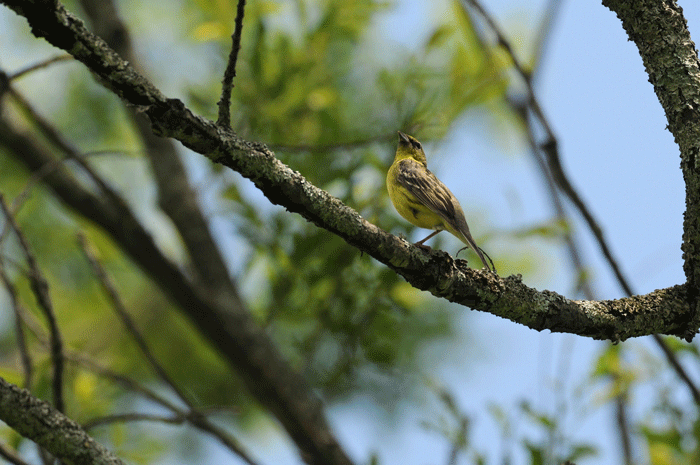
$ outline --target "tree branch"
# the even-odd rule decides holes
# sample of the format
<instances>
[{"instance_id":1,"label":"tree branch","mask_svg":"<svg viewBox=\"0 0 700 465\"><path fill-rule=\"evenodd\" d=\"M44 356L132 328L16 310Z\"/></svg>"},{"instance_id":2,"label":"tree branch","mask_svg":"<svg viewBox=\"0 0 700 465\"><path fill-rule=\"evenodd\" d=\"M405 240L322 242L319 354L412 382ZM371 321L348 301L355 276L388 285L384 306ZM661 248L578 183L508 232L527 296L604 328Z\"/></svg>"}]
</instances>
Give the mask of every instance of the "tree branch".
<instances>
[{"instance_id":1,"label":"tree branch","mask_svg":"<svg viewBox=\"0 0 700 465\"><path fill-rule=\"evenodd\" d=\"M15 319L15 329L17 337L17 345L20 356L24 379L24 383L23 387L28 390L32 389L33 364L21 318L22 308L19 299L17 291L14 285L8 277L5 271L4 262L0 255L0 278L10 299L13 308Z\"/></svg>"},{"instance_id":2,"label":"tree branch","mask_svg":"<svg viewBox=\"0 0 700 465\"><path fill-rule=\"evenodd\" d=\"M2 194L0 194L0 209L16 235L29 267L29 279L32 290L37 300L39 307L45 316L49 327L50 341L50 351L53 370L52 384L52 390L54 405L59 412L63 412L65 408L63 392L64 360L62 339L49 293L48 281L44 277L32 252L28 241L19 227L11 211L5 202Z\"/></svg>"},{"instance_id":3,"label":"tree branch","mask_svg":"<svg viewBox=\"0 0 700 465\"><path fill-rule=\"evenodd\" d=\"M691 339L697 330L698 322L690 323L691 317L686 286L681 285L640 296L611 301L572 301L550 291L539 292L522 284L517 276L503 279L469 268L464 260L455 260L443 251L425 252L369 223L337 199L309 183L299 174L280 162L264 145L245 141L219 127L213 122L195 115L178 100L166 98L149 82L137 73L59 4L47 6L45 1L0 0L27 18L35 34L42 36L58 47L64 47L101 78L101 82L129 103L141 107L151 120L155 132L160 135L175 138L191 149L242 174L253 181L272 203L281 205L340 237L395 270L416 288L426 290L439 297L510 319L534 329L573 333L598 339L622 340L632 337L657 333L669 334Z\"/></svg>"},{"instance_id":4,"label":"tree branch","mask_svg":"<svg viewBox=\"0 0 700 465\"><path fill-rule=\"evenodd\" d=\"M629 37L637 47L652 85L665 112L669 129L680 149L682 171L686 187L686 211L684 215L683 236L684 268L690 293L689 302L692 312L689 316L690 327L697 327L700 322L699 296L700 282L700 198L700 62L680 7L672 0L604 0L602 4L616 13Z\"/></svg>"},{"instance_id":5,"label":"tree branch","mask_svg":"<svg viewBox=\"0 0 700 465\"><path fill-rule=\"evenodd\" d=\"M4 458L7 462L16 465L30 465L26 462L7 446L0 444L0 457Z\"/></svg>"},{"instance_id":6,"label":"tree branch","mask_svg":"<svg viewBox=\"0 0 700 465\"><path fill-rule=\"evenodd\" d=\"M246 0L237 0L237 14L235 20L235 28L232 37L232 46L222 83L222 91L220 101L218 102L219 110L217 123L223 127L227 128L231 128L231 118L230 114L231 96L233 86L233 80L236 75L236 68L241 39Z\"/></svg>"},{"instance_id":7,"label":"tree branch","mask_svg":"<svg viewBox=\"0 0 700 465\"><path fill-rule=\"evenodd\" d=\"M49 403L31 396L29 392L14 385L0 378L0 416L5 423L23 436L32 440L50 452L56 457L70 464L83 465L90 465L99 464L103 465L124 464L121 460L87 434L79 425L52 407Z\"/></svg>"}]
</instances>

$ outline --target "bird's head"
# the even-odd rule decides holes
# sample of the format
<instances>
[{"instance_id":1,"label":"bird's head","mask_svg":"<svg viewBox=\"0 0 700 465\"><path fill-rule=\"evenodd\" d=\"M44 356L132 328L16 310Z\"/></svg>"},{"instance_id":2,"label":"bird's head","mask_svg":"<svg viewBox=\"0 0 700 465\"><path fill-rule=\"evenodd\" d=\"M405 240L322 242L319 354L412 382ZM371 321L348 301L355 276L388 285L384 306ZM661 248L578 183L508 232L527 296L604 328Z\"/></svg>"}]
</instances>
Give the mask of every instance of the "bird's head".
<instances>
[{"instance_id":1,"label":"bird's head","mask_svg":"<svg viewBox=\"0 0 700 465\"><path fill-rule=\"evenodd\" d=\"M417 161L427 167L427 160L421 144L418 140L411 136L399 131L399 142L396 153L396 160L400 159L411 158Z\"/></svg>"}]
</instances>

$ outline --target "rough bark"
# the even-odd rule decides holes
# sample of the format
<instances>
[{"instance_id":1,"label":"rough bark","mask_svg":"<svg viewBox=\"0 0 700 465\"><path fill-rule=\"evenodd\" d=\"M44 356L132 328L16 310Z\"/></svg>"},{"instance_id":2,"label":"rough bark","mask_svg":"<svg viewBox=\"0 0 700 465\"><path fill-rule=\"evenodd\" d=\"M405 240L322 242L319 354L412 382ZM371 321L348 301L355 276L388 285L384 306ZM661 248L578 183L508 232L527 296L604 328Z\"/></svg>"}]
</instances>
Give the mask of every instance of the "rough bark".
<instances>
[{"instance_id":1,"label":"rough bark","mask_svg":"<svg viewBox=\"0 0 700 465\"><path fill-rule=\"evenodd\" d=\"M66 464L85 465L115 465L124 463L86 433L79 425L56 410L47 402L32 396L29 392L14 385L0 377L0 418L9 426L23 436L31 439Z\"/></svg>"}]
</instances>

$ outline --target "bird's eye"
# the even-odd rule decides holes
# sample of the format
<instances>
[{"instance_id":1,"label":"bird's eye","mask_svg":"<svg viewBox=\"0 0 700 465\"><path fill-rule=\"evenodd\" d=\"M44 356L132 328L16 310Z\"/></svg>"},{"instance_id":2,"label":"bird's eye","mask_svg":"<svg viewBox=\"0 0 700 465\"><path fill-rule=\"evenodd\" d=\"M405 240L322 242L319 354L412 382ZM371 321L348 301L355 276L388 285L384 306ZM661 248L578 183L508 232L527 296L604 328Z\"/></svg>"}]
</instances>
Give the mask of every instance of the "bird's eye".
<instances>
[{"instance_id":1,"label":"bird's eye","mask_svg":"<svg viewBox=\"0 0 700 465\"><path fill-rule=\"evenodd\" d=\"M421 149L421 145L420 142L413 140L415 141L412 141L415 148L420 150Z\"/></svg>"}]
</instances>

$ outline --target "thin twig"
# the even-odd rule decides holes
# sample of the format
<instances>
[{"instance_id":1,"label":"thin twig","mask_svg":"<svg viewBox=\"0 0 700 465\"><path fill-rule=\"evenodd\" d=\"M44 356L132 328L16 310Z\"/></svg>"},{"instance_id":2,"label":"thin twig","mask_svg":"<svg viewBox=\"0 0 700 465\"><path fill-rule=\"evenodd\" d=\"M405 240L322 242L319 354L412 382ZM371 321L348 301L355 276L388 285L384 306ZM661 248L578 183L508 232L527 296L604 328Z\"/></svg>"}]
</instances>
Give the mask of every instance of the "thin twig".
<instances>
[{"instance_id":1,"label":"thin twig","mask_svg":"<svg viewBox=\"0 0 700 465\"><path fill-rule=\"evenodd\" d=\"M266 144L271 150L285 152L301 152L324 153L342 150L348 150L365 147L371 144L378 143L384 143L395 140L395 134L388 134L384 133L379 135L352 141L340 142L329 144L316 144L312 145L308 144L292 145Z\"/></svg>"},{"instance_id":2,"label":"thin twig","mask_svg":"<svg viewBox=\"0 0 700 465\"><path fill-rule=\"evenodd\" d=\"M543 14L541 16L541 20L535 42L536 44L533 64L533 68L531 72L531 80L535 81L537 74L537 70L541 68L546 48L549 42L554 24L560 11L563 0L549 0Z\"/></svg>"},{"instance_id":3,"label":"thin twig","mask_svg":"<svg viewBox=\"0 0 700 465\"><path fill-rule=\"evenodd\" d=\"M614 257L604 237L602 229L590 211L569 180L562 167L556 140L551 139L542 145L542 149L546 156L549 168L556 183L574 205L581 215L588 226L621 287L628 296L634 295L631 287L622 272L618 262Z\"/></svg>"},{"instance_id":4,"label":"thin twig","mask_svg":"<svg viewBox=\"0 0 700 465\"><path fill-rule=\"evenodd\" d=\"M63 387L63 343L49 294L48 283L44 277L31 250L28 242L15 220L9 208L5 202L2 194L0 194L0 207L15 233L25 257L30 270L29 276L30 284L39 305L45 315L49 325L50 339L50 350L53 369L52 391L55 408L60 412L64 412Z\"/></svg>"},{"instance_id":5,"label":"thin twig","mask_svg":"<svg viewBox=\"0 0 700 465\"><path fill-rule=\"evenodd\" d=\"M17 335L17 345L19 350L21 363L24 376L24 381L23 388L31 391L32 383L33 365L32 360L27 343L21 317L23 311L18 297L16 288L5 273L3 257L0 254L0 278L10 298L15 316L15 327Z\"/></svg>"},{"instance_id":6,"label":"thin twig","mask_svg":"<svg viewBox=\"0 0 700 465\"><path fill-rule=\"evenodd\" d=\"M15 465L29 465L29 463L25 461L7 446L3 444L0 444L0 456L9 462Z\"/></svg>"},{"instance_id":7,"label":"thin twig","mask_svg":"<svg viewBox=\"0 0 700 465\"><path fill-rule=\"evenodd\" d=\"M109 298L112 304L112 307L123 324L154 371L156 375L174 391L182 401L189 405L190 403L186 395L177 385L160 364L150 349L145 339L128 313L124 304L111 278L101 264L84 234L78 233L78 242L92 269Z\"/></svg>"},{"instance_id":8,"label":"thin twig","mask_svg":"<svg viewBox=\"0 0 700 465\"><path fill-rule=\"evenodd\" d=\"M18 71L8 76L10 81L18 79L31 72L47 67L52 64L63 61L73 60L73 56L69 54L62 54L49 58L45 60L29 66Z\"/></svg>"},{"instance_id":9,"label":"thin twig","mask_svg":"<svg viewBox=\"0 0 700 465\"><path fill-rule=\"evenodd\" d=\"M692 395L696 404L700 406L700 392L694 383L690 378L685 369L683 368L675 354L661 336L657 334L652 335L652 336L664 354L667 360L685 384L686 384Z\"/></svg>"},{"instance_id":10,"label":"thin twig","mask_svg":"<svg viewBox=\"0 0 700 465\"><path fill-rule=\"evenodd\" d=\"M245 6L246 0L238 0L234 32L232 36L232 46L227 65L224 74L222 85L222 92L220 100L218 103L219 109L217 124L222 127L231 128L230 113L231 97L233 86L233 80L236 75L236 67L240 46Z\"/></svg>"},{"instance_id":11,"label":"thin twig","mask_svg":"<svg viewBox=\"0 0 700 465\"><path fill-rule=\"evenodd\" d=\"M186 417L183 415L177 415L169 417L158 415L135 413L128 413L124 414L118 414L103 416L86 422L81 426L87 431L96 427L117 423L122 423L140 421L146 421L170 424L182 424L186 421Z\"/></svg>"},{"instance_id":12,"label":"thin twig","mask_svg":"<svg viewBox=\"0 0 700 465\"><path fill-rule=\"evenodd\" d=\"M81 152L70 144L51 123L38 113L24 96L10 86L9 93L22 111L26 114L29 119L49 141L65 154L67 158L75 161L102 192L105 195L113 202L118 203L123 201L117 193L88 163L81 154Z\"/></svg>"},{"instance_id":13,"label":"thin twig","mask_svg":"<svg viewBox=\"0 0 700 465\"><path fill-rule=\"evenodd\" d=\"M256 464L243 446L227 432L210 422L202 412L198 411L192 402L167 373L150 349L145 339L128 313L111 278L102 265L83 234L78 234L78 241L91 267L111 301L115 311L158 377L172 389L177 395L189 408L189 413L184 413L181 409L174 410L176 416L171 418L171 422L182 422L187 420L193 425L217 438L223 444L251 465ZM115 419L120 416L111 416Z\"/></svg>"},{"instance_id":14,"label":"thin twig","mask_svg":"<svg viewBox=\"0 0 700 465\"><path fill-rule=\"evenodd\" d=\"M632 452L631 437L628 418L627 405L627 396L626 391L617 395L615 399L616 423L617 423L618 431L622 445L622 453L624 461L624 465L632 465Z\"/></svg>"},{"instance_id":15,"label":"thin twig","mask_svg":"<svg viewBox=\"0 0 700 465\"><path fill-rule=\"evenodd\" d=\"M253 460L249 453L244 450L239 442L229 433L222 428L213 423L206 417L201 415L196 411L192 411L187 417L189 423L203 431L208 433L219 440L220 443L241 457L248 465L257 465L257 462Z\"/></svg>"}]
</instances>

